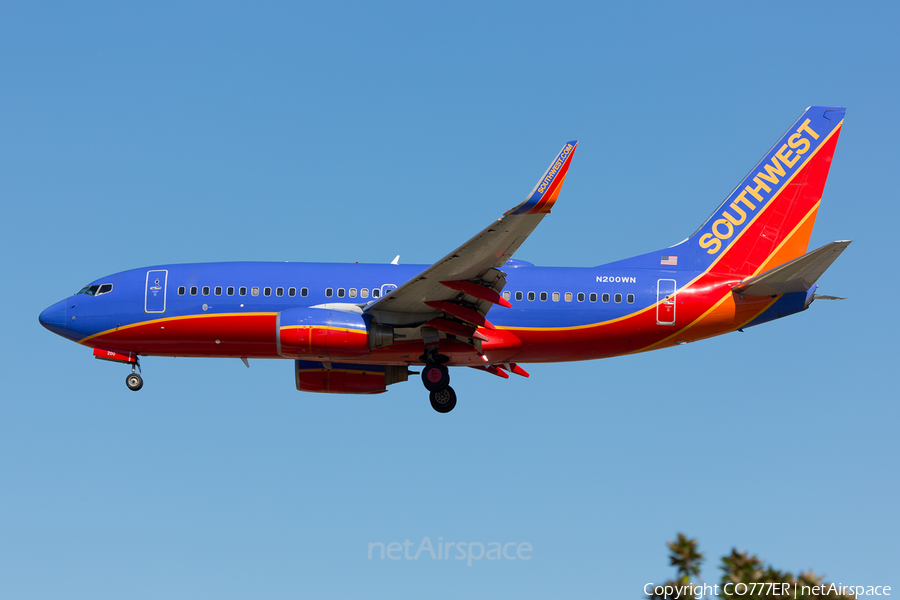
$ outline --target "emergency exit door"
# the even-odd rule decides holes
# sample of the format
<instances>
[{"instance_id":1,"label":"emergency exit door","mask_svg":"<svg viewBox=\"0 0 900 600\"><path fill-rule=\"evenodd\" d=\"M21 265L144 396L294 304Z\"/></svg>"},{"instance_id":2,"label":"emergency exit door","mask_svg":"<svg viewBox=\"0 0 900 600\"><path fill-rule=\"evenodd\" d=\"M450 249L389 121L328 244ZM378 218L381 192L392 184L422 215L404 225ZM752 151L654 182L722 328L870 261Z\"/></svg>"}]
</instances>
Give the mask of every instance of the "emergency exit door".
<instances>
[{"instance_id":1,"label":"emergency exit door","mask_svg":"<svg viewBox=\"0 0 900 600\"><path fill-rule=\"evenodd\" d=\"M659 279L657 289L657 323L663 325L674 325L676 316L676 305L675 301L676 281L672 279Z\"/></svg>"},{"instance_id":2,"label":"emergency exit door","mask_svg":"<svg viewBox=\"0 0 900 600\"><path fill-rule=\"evenodd\" d=\"M145 291L145 313L164 313L166 309L166 290L167 270L152 270L147 272Z\"/></svg>"}]
</instances>

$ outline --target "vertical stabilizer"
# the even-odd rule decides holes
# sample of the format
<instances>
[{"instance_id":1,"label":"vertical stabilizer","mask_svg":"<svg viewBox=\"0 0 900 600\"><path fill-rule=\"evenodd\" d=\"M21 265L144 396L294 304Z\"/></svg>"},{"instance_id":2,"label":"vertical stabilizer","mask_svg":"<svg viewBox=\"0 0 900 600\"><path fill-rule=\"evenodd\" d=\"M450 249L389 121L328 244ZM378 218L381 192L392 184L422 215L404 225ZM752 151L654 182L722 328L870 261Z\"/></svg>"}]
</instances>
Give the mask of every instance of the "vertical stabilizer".
<instances>
[{"instance_id":1,"label":"vertical stabilizer","mask_svg":"<svg viewBox=\"0 0 900 600\"><path fill-rule=\"evenodd\" d=\"M807 109L703 225L688 241L695 269L746 275L752 275L768 270L805 254L845 113L845 108L815 106Z\"/></svg>"}]
</instances>

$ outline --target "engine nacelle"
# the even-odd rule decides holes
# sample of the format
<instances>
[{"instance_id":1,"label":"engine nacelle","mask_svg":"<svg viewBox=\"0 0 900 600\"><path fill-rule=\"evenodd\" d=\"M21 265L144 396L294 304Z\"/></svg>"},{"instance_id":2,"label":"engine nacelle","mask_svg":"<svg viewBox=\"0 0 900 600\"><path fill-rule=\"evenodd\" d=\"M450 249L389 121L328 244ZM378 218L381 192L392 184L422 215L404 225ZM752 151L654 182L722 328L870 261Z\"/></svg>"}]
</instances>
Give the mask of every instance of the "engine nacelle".
<instances>
[{"instance_id":1,"label":"engine nacelle","mask_svg":"<svg viewBox=\"0 0 900 600\"><path fill-rule=\"evenodd\" d=\"M285 357L348 357L365 355L371 352L374 348L393 343L393 329L372 322L370 316L359 313L319 308L295 308L282 311L278 314L276 321L276 332L279 355Z\"/></svg>"},{"instance_id":2,"label":"engine nacelle","mask_svg":"<svg viewBox=\"0 0 900 600\"><path fill-rule=\"evenodd\" d=\"M373 394L385 392L387 385L408 380L407 366L366 365L331 363L330 370L321 362L313 361L295 360L295 380L298 391L325 393L358 394Z\"/></svg>"}]
</instances>

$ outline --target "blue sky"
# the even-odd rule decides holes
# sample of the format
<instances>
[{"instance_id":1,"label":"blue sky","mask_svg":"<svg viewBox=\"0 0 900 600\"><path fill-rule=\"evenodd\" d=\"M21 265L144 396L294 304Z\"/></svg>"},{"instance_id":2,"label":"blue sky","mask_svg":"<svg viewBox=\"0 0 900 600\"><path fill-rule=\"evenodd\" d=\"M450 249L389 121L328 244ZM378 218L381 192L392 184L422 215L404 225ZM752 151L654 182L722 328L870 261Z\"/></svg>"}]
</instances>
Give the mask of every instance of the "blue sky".
<instances>
[{"instance_id":1,"label":"blue sky","mask_svg":"<svg viewBox=\"0 0 900 600\"><path fill-rule=\"evenodd\" d=\"M11 598L125 598L640 597L643 584L671 577L664 543L680 531L698 537L709 558L704 578L717 579L715 560L736 545L792 572L811 568L845 584L897 586L897 429L895 276L898 8L884 3L540 3L482 5L155 3L151 8L110 3L4 5L0 22L0 158L4 341L0 363L0 596ZM515 257L544 265L592 266L673 244L691 234L801 112L811 104L843 105L849 109L810 245L851 238L854 243L820 281L820 292L850 297L759 328L669 350L596 362L531 366L528 381L461 369L452 376L461 404L448 416L434 414L419 383L399 384L377 398L297 393L289 362L147 358L139 395L124 388L125 367L92 359L89 351L41 329L38 312L99 276L135 267L172 262L270 260L431 263L523 199L565 140L581 140L559 202ZM529 561L367 560L367 544L423 540L528 543L534 548Z\"/></svg>"}]
</instances>

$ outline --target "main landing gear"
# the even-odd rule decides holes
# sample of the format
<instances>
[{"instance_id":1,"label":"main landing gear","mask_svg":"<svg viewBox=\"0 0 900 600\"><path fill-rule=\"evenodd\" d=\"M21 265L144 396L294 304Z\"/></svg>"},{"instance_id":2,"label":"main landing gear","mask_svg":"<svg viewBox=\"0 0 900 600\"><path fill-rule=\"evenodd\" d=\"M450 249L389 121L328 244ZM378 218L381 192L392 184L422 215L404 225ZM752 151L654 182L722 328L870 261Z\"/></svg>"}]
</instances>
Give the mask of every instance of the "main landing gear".
<instances>
[{"instance_id":1,"label":"main landing gear","mask_svg":"<svg viewBox=\"0 0 900 600\"><path fill-rule=\"evenodd\" d=\"M140 370L139 362L135 362L132 366L132 373L126 377L126 385L129 389L133 391L137 391L141 389L143 385L143 381L141 375L136 370L136 366L138 371Z\"/></svg>"},{"instance_id":2,"label":"main landing gear","mask_svg":"<svg viewBox=\"0 0 900 600\"><path fill-rule=\"evenodd\" d=\"M422 372L422 380L425 387L430 393L429 397L433 409L440 413L448 413L456 406L457 397L454 391L449 385L450 381L449 370L443 363L447 361L447 357L435 353L423 357L426 364Z\"/></svg>"},{"instance_id":3,"label":"main landing gear","mask_svg":"<svg viewBox=\"0 0 900 600\"><path fill-rule=\"evenodd\" d=\"M433 409L440 413L449 413L456 405L457 401L457 397L452 387L448 386L442 390L430 392L430 402Z\"/></svg>"}]
</instances>

